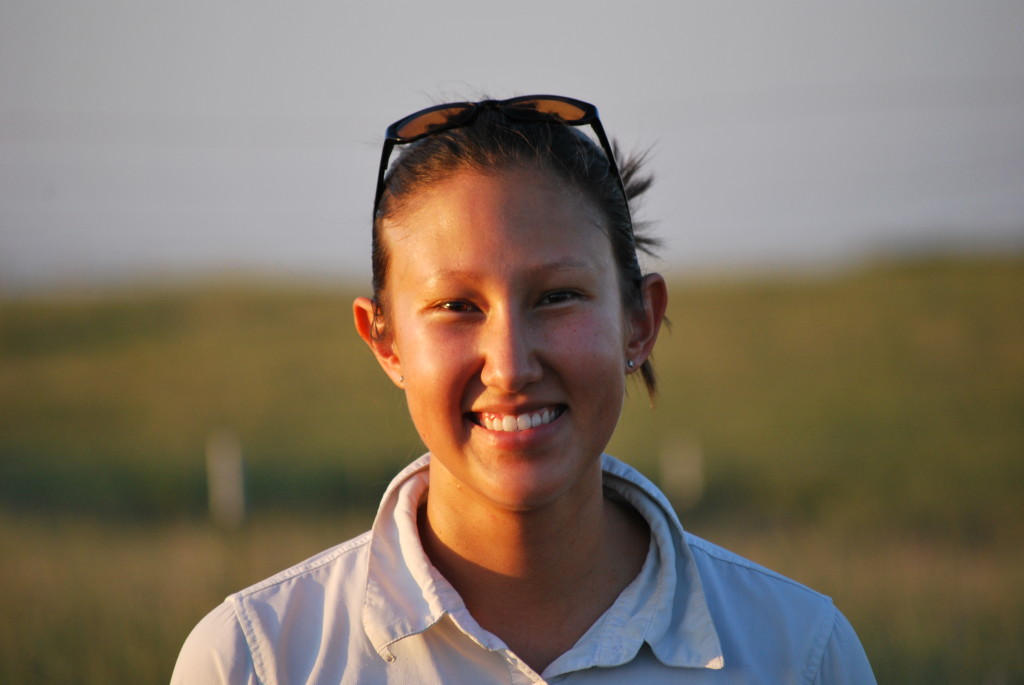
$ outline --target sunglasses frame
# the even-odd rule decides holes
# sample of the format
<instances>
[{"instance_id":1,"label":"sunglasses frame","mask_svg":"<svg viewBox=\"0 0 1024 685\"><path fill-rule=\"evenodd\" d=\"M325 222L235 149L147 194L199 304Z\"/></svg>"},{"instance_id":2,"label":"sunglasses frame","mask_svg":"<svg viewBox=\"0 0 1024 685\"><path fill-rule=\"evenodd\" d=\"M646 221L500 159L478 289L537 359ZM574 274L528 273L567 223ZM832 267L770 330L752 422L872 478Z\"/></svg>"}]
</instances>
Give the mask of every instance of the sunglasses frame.
<instances>
[{"instance_id":1,"label":"sunglasses frame","mask_svg":"<svg viewBox=\"0 0 1024 685\"><path fill-rule=\"evenodd\" d=\"M589 103L569 97L550 95L528 95L502 100L487 100L476 102L456 102L437 105L420 110L393 123L386 129L377 181L373 210L375 216L385 189L385 176L393 149L397 145L410 143L443 131L470 125L482 109L495 109L511 119L519 121L557 121L569 126L590 125L594 132L605 154L611 171L628 206L628 198L622 178L615 160L610 142L599 119L597 107ZM426 130L415 135L403 136L398 132L417 119L432 113L450 109L454 111L446 121L432 125ZM562 103L583 111L578 119L567 120L556 113L529 107L530 104L545 101Z\"/></svg>"}]
</instances>

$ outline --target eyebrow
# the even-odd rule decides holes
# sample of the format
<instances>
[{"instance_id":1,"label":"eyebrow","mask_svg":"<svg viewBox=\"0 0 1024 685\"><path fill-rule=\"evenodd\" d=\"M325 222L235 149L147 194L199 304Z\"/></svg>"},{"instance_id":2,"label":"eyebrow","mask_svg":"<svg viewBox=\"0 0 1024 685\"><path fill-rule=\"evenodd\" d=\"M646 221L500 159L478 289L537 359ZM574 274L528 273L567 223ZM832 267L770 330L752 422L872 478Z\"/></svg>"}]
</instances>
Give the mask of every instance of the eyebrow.
<instances>
[{"instance_id":1,"label":"eyebrow","mask_svg":"<svg viewBox=\"0 0 1024 685\"><path fill-rule=\"evenodd\" d=\"M590 263L576 259L569 258L551 262L539 264L528 267L526 271L532 275L555 271L575 271L586 270L592 267ZM442 269L435 270L424 279L428 283L437 282L451 278L455 279L464 278L476 278L480 275L470 271L459 269Z\"/></svg>"}]
</instances>

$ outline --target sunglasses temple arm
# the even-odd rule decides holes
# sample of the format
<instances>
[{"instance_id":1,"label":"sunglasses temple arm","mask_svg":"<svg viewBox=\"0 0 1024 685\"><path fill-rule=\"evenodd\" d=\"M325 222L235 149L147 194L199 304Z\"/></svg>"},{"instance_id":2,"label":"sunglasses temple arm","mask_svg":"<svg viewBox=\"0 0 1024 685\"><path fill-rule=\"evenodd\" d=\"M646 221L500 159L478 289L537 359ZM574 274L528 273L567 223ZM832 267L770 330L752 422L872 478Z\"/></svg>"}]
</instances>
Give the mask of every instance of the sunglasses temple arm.
<instances>
[{"instance_id":1,"label":"sunglasses temple arm","mask_svg":"<svg viewBox=\"0 0 1024 685\"><path fill-rule=\"evenodd\" d=\"M372 219L375 220L376 212L379 206L384 190L384 183L385 175L390 157L395 144L393 140L389 139L385 139L382 151L381 159L377 179L377 183L373 208L373 214Z\"/></svg>"},{"instance_id":2,"label":"sunglasses temple arm","mask_svg":"<svg viewBox=\"0 0 1024 685\"><path fill-rule=\"evenodd\" d=\"M596 114L590 123L606 155L611 170L617 181L624 198L628 202L628 197L622 177L613 153L613 149L600 121Z\"/></svg>"}]
</instances>

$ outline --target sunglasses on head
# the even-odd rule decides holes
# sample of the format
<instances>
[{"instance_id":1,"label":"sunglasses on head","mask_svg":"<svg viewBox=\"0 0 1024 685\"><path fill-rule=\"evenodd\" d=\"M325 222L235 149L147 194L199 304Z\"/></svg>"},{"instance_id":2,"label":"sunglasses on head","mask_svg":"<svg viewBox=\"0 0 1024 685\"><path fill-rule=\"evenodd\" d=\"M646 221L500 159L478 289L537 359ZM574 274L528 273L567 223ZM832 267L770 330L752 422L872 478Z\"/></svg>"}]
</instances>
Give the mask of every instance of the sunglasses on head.
<instances>
[{"instance_id":1,"label":"sunglasses on head","mask_svg":"<svg viewBox=\"0 0 1024 685\"><path fill-rule=\"evenodd\" d=\"M521 121L557 122L570 126L590 125L597 137L624 198L627 198L624 185L613 155L612 148L598 116L597 108L591 104L571 98L551 95L529 95L499 101L491 100L442 104L423 109L393 123L386 130L377 182L374 204L375 215L385 188L385 174L395 145L410 143L430 135L451 129L470 125L482 109L495 109L510 119Z\"/></svg>"}]
</instances>

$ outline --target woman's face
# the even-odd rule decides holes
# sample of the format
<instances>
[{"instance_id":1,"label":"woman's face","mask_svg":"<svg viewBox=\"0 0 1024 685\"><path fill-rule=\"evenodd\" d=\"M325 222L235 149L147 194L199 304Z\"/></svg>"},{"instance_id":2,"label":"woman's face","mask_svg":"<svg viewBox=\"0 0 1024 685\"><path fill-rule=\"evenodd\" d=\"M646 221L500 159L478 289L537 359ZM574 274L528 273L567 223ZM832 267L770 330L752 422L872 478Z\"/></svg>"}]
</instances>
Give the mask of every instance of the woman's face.
<instances>
[{"instance_id":1,"label":"woman's face","mask_svg":"<svg viewBox=\"0 0 1024 685\"><path fill-rule=\"evenodd\" d=\"M623 308L615 264L599 211L588 198L552 174L524 168L484 174L468 170L419 191L383 229L390 258L386 289L387 327L383 342L370 342L382 365L405 392L413 422L433 457L432 498L444 481L453 485L461 496L478 496L509 509L528 510L600 483L599 457L611 436L622 407L628 358L638 367L649 351L650 326ZM368 339L366 300L362 325L357 301L357 325Z\"/></svg>"}]
</instances>

